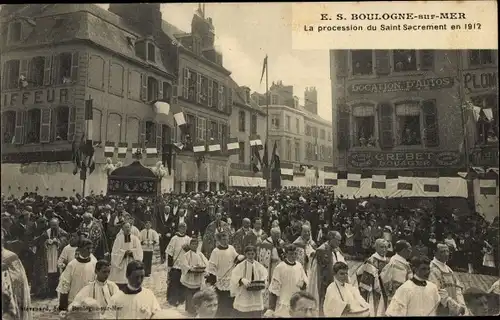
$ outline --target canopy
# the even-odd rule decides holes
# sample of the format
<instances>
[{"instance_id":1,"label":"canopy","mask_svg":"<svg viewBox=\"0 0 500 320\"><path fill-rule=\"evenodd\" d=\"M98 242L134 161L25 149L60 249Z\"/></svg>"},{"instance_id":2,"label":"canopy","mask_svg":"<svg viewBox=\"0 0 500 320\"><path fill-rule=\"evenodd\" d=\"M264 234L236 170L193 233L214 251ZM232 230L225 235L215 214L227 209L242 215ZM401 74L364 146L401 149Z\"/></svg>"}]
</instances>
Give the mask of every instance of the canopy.
<instances>
[{"instance_id":1,"label":"canopy","mask_svg":"<svg viewBox=\"0 0 500 320\"><path fill-rule=\"evenodd\" d=\"M108 177L107 194L110 195L135 196L156 196L159 189L159 185L160 181L153 171L148 168L143 166L138 160L127 166L118 168L112 171Z\"/></svg>"}]
</instances>

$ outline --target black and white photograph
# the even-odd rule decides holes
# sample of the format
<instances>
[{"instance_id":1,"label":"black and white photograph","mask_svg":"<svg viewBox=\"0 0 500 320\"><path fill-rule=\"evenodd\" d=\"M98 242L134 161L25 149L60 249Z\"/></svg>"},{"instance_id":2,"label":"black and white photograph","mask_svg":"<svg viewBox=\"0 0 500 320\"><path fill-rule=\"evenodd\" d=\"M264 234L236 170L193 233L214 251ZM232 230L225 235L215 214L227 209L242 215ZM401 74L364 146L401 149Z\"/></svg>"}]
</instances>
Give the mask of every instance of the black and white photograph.
<instances>
[{"instance_id":1,"label":"black and white photograph","mask_svg":"<svg viewBox=\"0 0 500 320\"><path fill-rule=\"evenodd\" d=\"M153 3L104 3L0 4L2 319L13 320L375 317L495 316L500 314L498 35L493 36L491 47L424 48L398 44L398 25L411 38L427 32L467 32L472 38L482 25L456 2L455 12L427 14L391 12L377 15L361 12L364 3L352 3L352 12L317 13L319 3L302 3L299 7L316 6L307 25L299 21L291 3ZM294 32L332 38L336 33L381 31L394 38L390 47L364 47L358 43L325 49L299 44ZM370 21L368 30L352 25L359 20Z\"/></svg>"}]
</instances>

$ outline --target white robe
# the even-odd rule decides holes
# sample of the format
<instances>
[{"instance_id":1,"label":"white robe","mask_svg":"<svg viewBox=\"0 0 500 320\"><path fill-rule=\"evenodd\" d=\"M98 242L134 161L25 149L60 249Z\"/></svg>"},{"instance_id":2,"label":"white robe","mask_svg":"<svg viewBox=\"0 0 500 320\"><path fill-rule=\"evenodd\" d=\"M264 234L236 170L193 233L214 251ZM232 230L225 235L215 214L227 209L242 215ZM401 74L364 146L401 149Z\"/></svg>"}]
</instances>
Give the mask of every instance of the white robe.
<instances>
[{"instance_id":1,"label":"white robe","mask_svg":"<svg viewBox=\"0 0 500 320\"><path fill-rule=\"evenodd\" d=\"M251 263L245 260L236 266L231 273L230 288L231 295L234 299L233 308L238 311L242 312L263 311L264 309L264 303L263 290L259 291L249 291L242 285L240 285L240 280L245 279L252 281L263 281L266 286L267 284L268 271L263 265L256 261Z\"/></svg>"},{"instance_id":2,"label":"white robe","mask_svg":"<svg viewBox=\"0 0 500 320\"><path fill-rule=\"evenodd\" d=\"M57 292L61 294L68 294L68 304L71 304L79 291L89 283L95 279L95 266L97 262L96 258L94 256L90 256L90 262L84 263L80 262L76 259L74 259L69 263L60 277L59 282L57 289Z\"/></svg>"},{"instance_id":3,"label":"white robe","mask_svg":"<svg viewBox=\"0 0 500 320\"><path fill-rule=\"evenodd\" d=\"M271 282L269 286L269 291L278 297L278 300L276 304L275 314L279 317L285 317L289 315L290 303L290 299L293 294L301 290L299 284L303 281L307 286L309 281L301 263L297 261L294 265L290 265L283 261L282 261L274 269Z\"/></svg>"},{"instance_id":4,"label":"white robe","mask_svg":"<svg viewBox=\"0 0 500 320\"><path fill-rule=\"evenodd\" d=\"M131 226L130 234L131 234L139 238L140 236L140 232L138 228L134 226ZM121 228L120 231L119 230L118 235L121 234L123 235L123 231Z\"/></svg>"},{"instance_id":5,"label":"white robe","mask_svg":"<svg viewBox=\"0 0 500 320\"><path fill-rule=\"evenodd\" d=\"M123 233L122 234L118 234L114 242L111 255L111 271L108 279L118 284L124 284L128 283L126 276L126 270L128 263L134 260L142 261L143 257L143 253L141 244L139 238L131 234L130 237L130 242L126 243ZM127 256L126 258L124 255L127 250L131 251L134 257Z\"/></svg>"},{"instance_id":6,"label":"white robe","mask_svg":"<svg viewBox=\"0 0 500 320\"><path fill-rule=\"evenodd\" d=\"M106 319L151 319L155 314L161 310L161 308L153 292L146 288L142 288L141 292L134 294L126 294L120 290L114 295L113 295L106 311L102 318Z\"/></svg>"},{"instance_id":7,"label":"white robe","mask_svg":"<svg viewBox=\"0 0 500 320\"><path fill-rule=\"evenodd\" d=\"M238 254L233 246L229 245L227 249L220 249L216 247L212 252L209 261L207 272L216 276L217 281L215 285L219 290L224 291L230 291L230 285L231 273L235 265L235 260Z\"/></svg>"},{"instance_id":8,"label":"white robe","mask_svg":"<svg viewBox=\"0 0 500 320\"><path fill-rule=\"evenodd\" d=\"M425 317L436 316L436 312L441 300L437 286L433 283L429 281L426 281L426 286L417 286L412 280L408 280L397 289L385 313L386 316L398 316L402 317L409 316L420 316Z\"/></svg>"},{"instance_id":9,"label":"white robe","mask_svg":"<svg viewBox=\"0 0 500 320\"><path fill-rule=\"evenodd\" d=\"M181 237L176 234L172 238L169 243L165 251L167 256L172 256L173 260L173 264L172 268L181 270L180 258L181 256L185 252L183 248L185 245L189 245L191 239L189 236L185 235ZM167 260L167 269L168 267L168 258Z\"/></svg>"},{"instance_id":10,"label":"white robe","mask_svg":"<svg viewBox=\"0 0 500 320\"><path fill-rule=\"evenodd\" d=\"M71 261L75 258L75 254L77 249L77 246L73 247L69 244L63 248L63 249L58 259L58 265L60 269L61 274L65 268L68 264Z\"/></svg>"},{"instance_id":11,"label":"white robe","mask_svg":"<svg viewBox=\"0 0 500 320\"><path fill-rule=\"evenodd\" d=\"M101 309L101 313L104 313L108 306L111 300L111 297L119 291L118 286L113 282L109 280L103 283L96 280L94 280L80 290L74 299L73 303L81 302L90 297L97 301L98 304Z\"/></svg>"},{"instance_id":12,"label":"white robe","mask_svg":"<svg viewBox=\"0 0 500 320\"><path fill-rule=\"evenodd\" d=\"M154 251L154 247L159 244L159 236L157 232L155 230L151 229L143 229L140 233L139 238L142 244L143 251Z\"/></svg>"},{"instance_id":13,"label":"white robe","mask_svg":"<svg viewBox=\"0 0 500 320\"><path fill-rule=\"evenodd\" d=\"M361 295L358 288L348 283L343 284L336 280L334 280L327 288L324 302L323 311L325 317L340 317L342 316L347 305L349 305L350 311L345 313L344 316L349 316L349 315L361 317L369 317L369 305Z\"/></svg>"},{"instance_id":14,"label":"white robe","mask_svg":"<svg viewBox=\"0 0 500 320\"><path fill-rule=\"evenodd\" d=\"M180 282L186 287L192 289L197 289L201 288L204 279L205 273L194 273L189 271L192 267L201 266L208 267L208 261L206 257L200 251L196 252L190 250L181 255L179 263L181 267L181 275Z\"/></svg>"}]
</instances>

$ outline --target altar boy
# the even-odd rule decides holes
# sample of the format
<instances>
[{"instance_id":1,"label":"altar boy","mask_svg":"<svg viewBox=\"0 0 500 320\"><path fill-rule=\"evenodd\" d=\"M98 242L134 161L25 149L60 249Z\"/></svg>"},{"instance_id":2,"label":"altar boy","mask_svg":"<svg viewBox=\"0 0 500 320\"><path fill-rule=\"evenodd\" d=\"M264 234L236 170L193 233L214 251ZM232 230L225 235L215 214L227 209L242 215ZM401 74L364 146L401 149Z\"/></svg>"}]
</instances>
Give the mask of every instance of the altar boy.
<instances>
[{"instance_id":1,"label":"altar boy","mask_svg":"<svg viewBox=\"0 0 500 320\"><path fill-rule=\"evenodd\" d=\"M152 262L153 254L155 246L159 244L159 236L157 232L151 228L151 221L147 220L149 221L145 221L145 227L140 233L139 239L140 239L143 251L143 261L145 268L145 277L149 277L151 273Z\"/></svg>"}]
</instances>

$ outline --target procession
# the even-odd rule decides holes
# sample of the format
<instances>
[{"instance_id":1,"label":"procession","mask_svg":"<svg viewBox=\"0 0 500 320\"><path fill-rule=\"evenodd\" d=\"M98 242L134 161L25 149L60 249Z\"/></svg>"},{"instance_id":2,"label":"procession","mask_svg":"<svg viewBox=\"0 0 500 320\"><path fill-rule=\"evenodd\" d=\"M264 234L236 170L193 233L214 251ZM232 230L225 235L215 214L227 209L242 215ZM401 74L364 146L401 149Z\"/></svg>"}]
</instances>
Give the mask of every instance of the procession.
<instances>
[{"instance_id":1,"label":"procession","mask_svg":"<svg viewBox=\"0 0 500 320\"><path fill-rule=\"evenodd\" d=\"M1 88L1 150L2 320L263 318L500 316L498 97L498 50L353 49L295 50L290 34L296 3L215 4L195 3L0 4Z\"/></svg>"}]
</instances>

